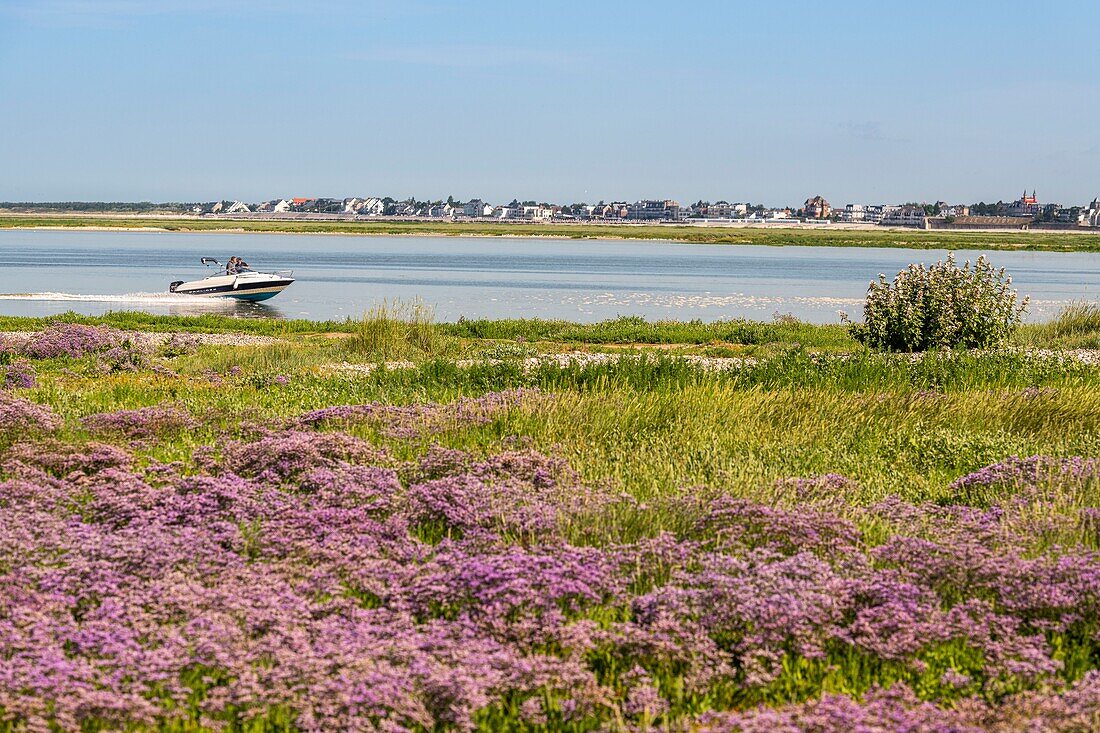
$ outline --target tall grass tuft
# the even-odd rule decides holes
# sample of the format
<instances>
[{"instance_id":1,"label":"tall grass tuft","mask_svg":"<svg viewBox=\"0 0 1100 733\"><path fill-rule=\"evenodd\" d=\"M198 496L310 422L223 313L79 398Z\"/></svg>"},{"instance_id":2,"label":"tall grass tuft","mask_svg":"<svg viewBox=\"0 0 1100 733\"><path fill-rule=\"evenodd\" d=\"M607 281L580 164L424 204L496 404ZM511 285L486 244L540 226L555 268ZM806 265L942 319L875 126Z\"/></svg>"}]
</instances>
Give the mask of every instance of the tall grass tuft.
<instances>
[{"instance_id":1,"label":"tall grass tuft","mask_svg":"<svg viewBox=\"0 0 1100 733\"><path fill-rule=\"evenodd\" d=\"M453 353L457 344L456 340L441 333L434 323L434 311L419 301L408 303L395 300L377 305L370 310L354 325L351 336L343 342L343 350L347 355L374 360L386 360L441 357Z\"/></svg>"},{"instance_id":2,"label":"tall grass tuft","mask_svg":"<svg viewBox=\"0 0 1100 733\"><path fill-rule=\"evenodd\" d=\"M1043 348L1100 348L1100 303L1076 302L1062 309L1056 318L1049 322L1038 324L1029 324L1021 328L1016 341L1025 346Z\"/></svg>"},{"instance_id":3,"label":"tall grass tuft","mask_svg":"<svg viewBox=\"0 0 1100 733\"><path fill-rule=\"evenodd\" d=\"M1053 334L1058 337L1075 336L1095 336L1100 335L1100 304L1080 302L1069 305L1064 308L1050 325Z\"/></svg>"}]
</instances>

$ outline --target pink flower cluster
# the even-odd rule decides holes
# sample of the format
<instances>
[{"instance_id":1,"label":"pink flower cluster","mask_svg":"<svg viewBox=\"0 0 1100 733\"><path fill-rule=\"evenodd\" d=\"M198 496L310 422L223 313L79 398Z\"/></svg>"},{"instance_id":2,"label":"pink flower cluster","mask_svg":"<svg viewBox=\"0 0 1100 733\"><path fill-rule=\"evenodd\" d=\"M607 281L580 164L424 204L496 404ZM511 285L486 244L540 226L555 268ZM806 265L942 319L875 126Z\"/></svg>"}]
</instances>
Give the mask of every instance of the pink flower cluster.
<instances>
[{"instance_id":1,"label":"pink flower cluster","mask_svg":"<svg viewBox=\"0 0 1100 733\"><path fill-rule=\"evenodd\" d=\"M35 369L30 363L25 360L19 360L2 368L3 377L0 385L4 389L14 389L19 388L26 389L33 388L37 382Z\"/></svg>"},{"instance_id":2,"label":"pink flower cluster","mask_svg":"<svg viewBox=\"0 0 1100 733\"><path fill-rule=\"evenodd\" d=\"M376 402L354 405L343 405L324 408L305 413L299 419L299 425L310 427L345 427L358 424L376 425L386 436L401 438L411 438L440 433L458 428L489 423L499 413L542 395L537 389L516 389L488 393L476 398L464 397L450 403L423 403L404 406L397 406Z\"/></svg>"},{"instance_id":3,"label":"pink flower cluster","mask_svg":"<svg viewBox=\"0 0 1100 733\"><path fill-rule=\"evenodd\" d=\"M293 430L234 440L199 453L191 466L146 465L119 447L26 441L6 450L0 499L0 717L16 730L199 728L268 730L679 729L754 731L868 731L1089 730L1100 714L1100 556L1089 542L1044 543L1041 537L1080 537L1078 513L1037 512L1030 499L984 507L912 505L895 498L839 516L828 504L769 506L731 497L682 504L693 515L678 534L631 530L660 524L652 509L585 485L563 460L517 449L483 457L441 448L404 463L365 440L339 432ZM86 419L88 429L142 436L150 423L184 424L170 407ZM0 416L56 428L57 416L0 393ZM847 478L797 479L787 487L808 497L852 488ZM591 526L617 527L620 541L589 542Z\"/></svg>"},{"instance_id":4,"label":"pink flower cluster","mask_svg":"<svg viewBox=\"0 0 1100 733\"><path fill-rule=\"evenodd\" d=\"M102 326L93 326L61 322L57 322L40 331L34 333L22 347L23 353L37 359L54 358L64 356L76 358L90 354L105 352L112 348L120 346L126 339L121 331Z\"/></svg>"},{"instance_id":5,"label":"pink flower cluster","mask_svg":"<svg viewBox=\"0 0 1100 733\"><path fill-rule=\"evenodd\" d=\"M62 425L62 420L50 407L15 397L0 391L0 438L8 438L53 432Z\"/></svg>"},{"instance_id":6,"label":"pink flower cluster","mask_svg":"<svg viewBox=\"0 0 1100 733\"><path fill-rule=\"evenodd\" d=\"M857 731L869 733L1015 733L1022 731L1060 731L1066 733L1096 730L1100 715L1100 673L1092 672L1063 694L1022 694L1008 699L1001 705L990 705L980 700L968 699L954 708L945 709L920 699L905 685L874 689L860 702L847 695L829 694L809 702L778 708L758 707L748 711L707 715L699 730L703 733L803 733L807 731L826 733Z\"/></svg>"},{"instance_id":7,"label":"pink flower cluster","mask_svg":"<svg viewBox=\"0 0 1100 733\"><path fill-rule=\"evenodd\" d=\"M0 351L19 353L34 359L96 357L98 367L103 372L126 371L137 371L150 367L151 363L147 347L132 340L131 336L122 331L104 326L93 326L61 322L55 322L42 330L33 333L21 343L5 343L0 346ZM28 380L24 368L22 381ZM33 382L33 374L29 377Z\"/></svg>"},{"instance_id":8,"label":"pink flower cluster","mask_svg":"<svg viewBox=\"0 0 1100 733\"><path fill-rule=\"evenodd\" d=\"M185 410L171 405L159 405L149 407L95 414L84 417L81 422L84 427L94 434L110 436L118 436L133 439L145 439L176 434L195 427L199 423Z\"/></svg>"},{"instance_id":9,"label":"pink flower cluster","mask_svg":"<svg viewBox=\"0 0 1100 733\"><path fill-rule=\"evenodd\" d=\"M987 496L992 496L991 492L1006 492L1035 491L1043 488L1070 485L1077 486L1100 479L1100 460L1092 458L1054 458L1046 456L1032 456L1024 458L1014 456L961 477L952 484L951 489L964 499L975 500Z\"/></svg>"}]
</instances>

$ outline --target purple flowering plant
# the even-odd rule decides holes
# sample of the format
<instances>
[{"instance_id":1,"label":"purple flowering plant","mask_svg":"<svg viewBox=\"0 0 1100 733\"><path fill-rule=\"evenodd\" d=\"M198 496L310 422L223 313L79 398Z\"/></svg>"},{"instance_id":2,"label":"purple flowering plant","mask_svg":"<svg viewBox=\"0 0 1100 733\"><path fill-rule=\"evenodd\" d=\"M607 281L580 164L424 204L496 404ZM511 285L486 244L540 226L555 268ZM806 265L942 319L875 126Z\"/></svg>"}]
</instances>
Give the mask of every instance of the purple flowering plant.
<instances>
[{"instance_id":1,"label":"purple flowering plant","mask_svg":"<svg viewBox=\"0 0 1100 733\"><path fill-rule=\"evenodd\" d=\"M136 448L73 441L56 412L0 392L0 422L7 435L0 486L0 730L343 730L388 731L556 730L871 731L1088 730L1100 717L1100 551L1087 538L1096 528L1095 505L1079 490L1064 511L1050 511L1050 487L1072 487L1094 475L1092 460L1041 457L1007 460L956 480L949 503L915 505L894 497L863 507L857 483L836 473L780 480L773 488L786 501L772 504L716 491L675 504L684 517L669 531L632 531L602 540L596 528L659 527L660 502L629 501L607 486L589 484L564 459L523 446L472 453L435 445L407 460L345 430L367 424L386 437L439 435L457 425L475 427L537 395L509 391L453 402L396 407L379 403L324 408L293 418L285 430L239 428L180 466L146 460ZM75 435L155 441L193 432L197 419L176 404L86 415ZM998 488L968 504L969 492ZM1041 542L1051 535L1078 541Z\"/></svg>"},{"instance_id":2,"label":"purple flowering plant","mask_svg":"<svg viewBox=\"0 0 1100 733\"><path fill-rule=\"evenodd\" d=\"M29 389L34 387L37 383L36 372L33 366L25 359L21 359L9 364L5 367L1 367L3 370L2 389Z\"/></svg>"}]
</instances>

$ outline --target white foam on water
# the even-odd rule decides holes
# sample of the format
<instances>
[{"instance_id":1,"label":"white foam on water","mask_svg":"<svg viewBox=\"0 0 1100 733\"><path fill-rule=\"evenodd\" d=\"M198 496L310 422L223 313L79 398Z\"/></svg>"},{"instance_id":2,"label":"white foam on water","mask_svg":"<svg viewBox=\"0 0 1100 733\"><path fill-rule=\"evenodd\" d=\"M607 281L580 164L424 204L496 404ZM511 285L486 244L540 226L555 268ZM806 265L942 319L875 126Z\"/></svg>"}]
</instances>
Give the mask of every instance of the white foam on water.
<instances>
[{"instance_id":1,"label":"white foam on water","mask_svg":"<svg viewBox=\"0 0 1100 733\"><path fill-rule=\"evenodd\" d=\"M230 299L215 298L173 293L146 293L142 292L122 294L86 294L55 292L41 292L39 293L0 293L0 300L40 301L53 302L93 302L116 303L148 303L169 305L174 304L196 304L217 305Z\"/></svg>"}]
</instances>

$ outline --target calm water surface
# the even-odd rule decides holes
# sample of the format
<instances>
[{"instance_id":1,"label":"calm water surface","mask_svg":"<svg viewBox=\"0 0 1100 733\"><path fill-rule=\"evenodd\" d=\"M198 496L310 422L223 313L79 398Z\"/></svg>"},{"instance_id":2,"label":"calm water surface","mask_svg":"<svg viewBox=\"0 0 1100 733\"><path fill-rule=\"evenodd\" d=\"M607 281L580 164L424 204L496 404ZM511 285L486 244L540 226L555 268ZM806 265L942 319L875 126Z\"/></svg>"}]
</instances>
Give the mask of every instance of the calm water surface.
<instances>
[{"instance_id":1,"label":"calm water surface","mask_svg":"<svg viewBox=\"0 0 1100 733\"><path fill-rule=\"evenodd\" d=\"M71 310L91 315L121 309L180 315L215 312L252 316L322 319L356 317L381 301L418 299L434 308L437 319L534 317L594 321L622 315L681 319L772 318L777 312L816 322L837 322L840 310L857 315L868 283L881 272L891 276L911 262L931 262L946 256L946 251L866 248L731 246L653 242L587 241L457 237L367 237L357 236L0 230L0 315L47 315ZM1007 267L1021 293L1032 296L1031 320L1048 318L1067 302L1100 298L1100 256L1088 253L992 252L993 263ZM298 282L269 302L249 305L167 294L169 281L201 277L200 256L222 259L237 253L257 269L293 269ZM959 251L958 259L975 258L979 252Z\"/></svg>"}]
</instances>

